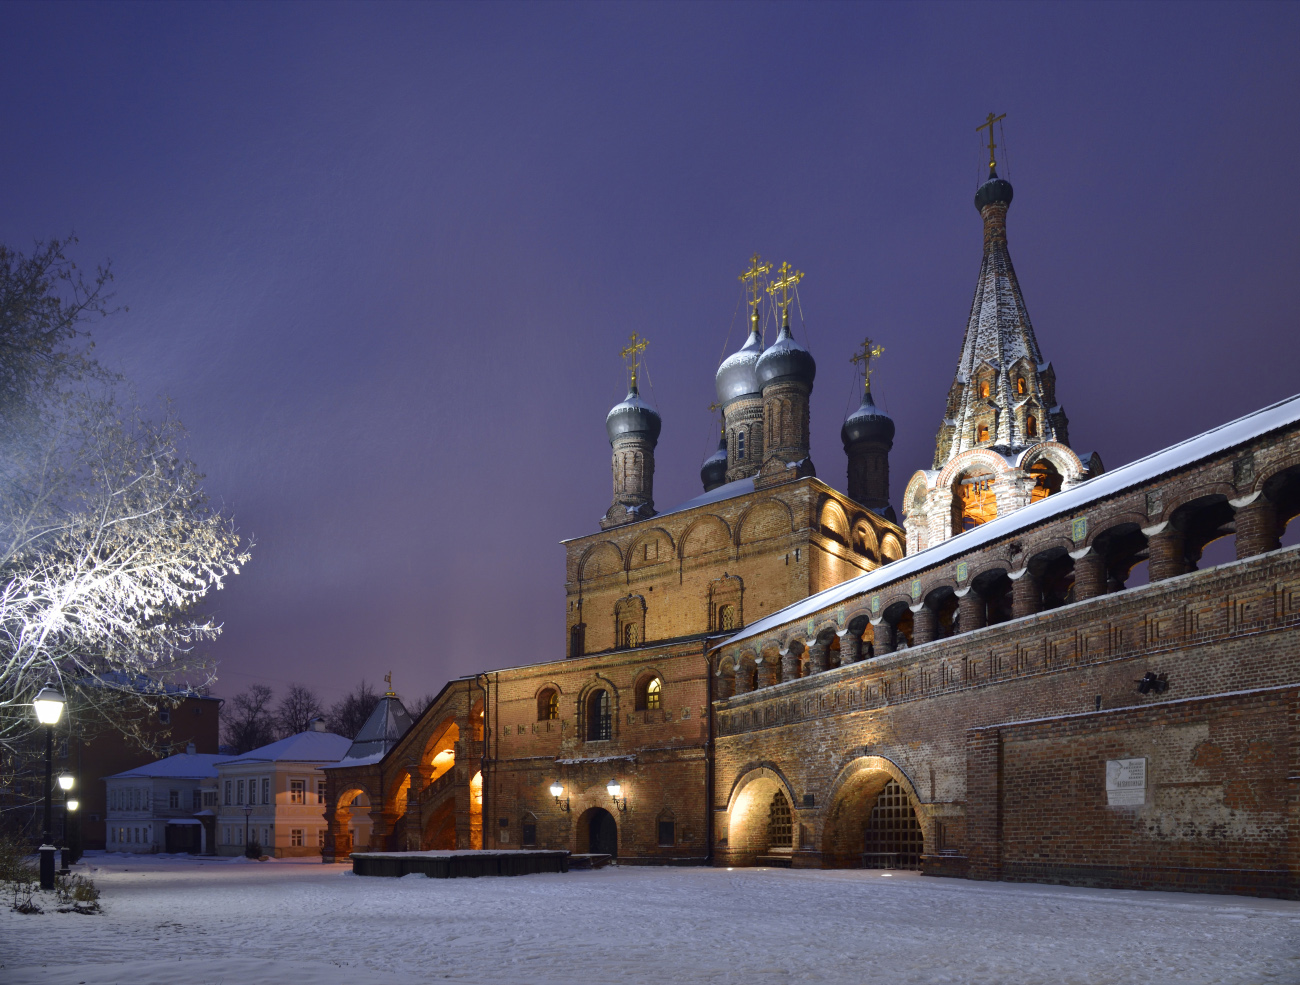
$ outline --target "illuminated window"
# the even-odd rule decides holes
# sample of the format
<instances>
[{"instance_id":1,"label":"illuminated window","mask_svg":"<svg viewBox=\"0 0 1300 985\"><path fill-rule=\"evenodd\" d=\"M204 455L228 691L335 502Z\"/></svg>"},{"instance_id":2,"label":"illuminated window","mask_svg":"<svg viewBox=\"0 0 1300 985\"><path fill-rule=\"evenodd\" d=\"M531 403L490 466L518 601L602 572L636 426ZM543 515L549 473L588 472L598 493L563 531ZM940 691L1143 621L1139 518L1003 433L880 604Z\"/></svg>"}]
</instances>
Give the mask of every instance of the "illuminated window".
<instances>
[{"instance_id":1,"label":"illuminated window","mask_svg":"<svg viewBox=\"0 0 1300 985\"><path fill-rule=\"evenodd\" d=\"M720 607L718 615L718 629L728 631L736 628L735 610L733 605L728 604Z\"/></svg>"},{"instance_id":2,"label":"illuminated window","mask_svg":"<svg viewBox=\"0 0 1300 985\"><path fill-rule=\"evenodd\" d=\"M559 706L558 693L555 689L549 688L542 691L538 698L538 721L559 720Z\"/></svg>"},{"instance_id":3,"label":"illuminated window","mask_svg":"<svg viewBox=\"0 0 1300 985\"><path fill-rule=\"evenodd\" d=\"M306 790L306 781L299 779L290 780L289 800L290 804L298 805L305 804Z\"/></svg>"},{"instance_id":4,"label":"illuminated window","mask_svg":"<svg viewBox=\"0 0 1300 985\"><path fill-rule=\"evenodd\" d=\"M790 804L781 790L777 790L774 795L769 805L768 836L768 848L792 848L792 814Z\"/></svg>"},{"instance_id":5,"label":"illuminated window","mask_svg":"<svg viewBox=\"0 0 1300 985\"><path fill-rule=\"evenodd\" d=\"M989 441L989 429L987 425L980 425L978 429L977 438L977 442L981 443Z\"/></svg>"},{"instance_id":6,"label":"illuminated window","mask_svg":"<svg viewBox=\"0 0 1300 985\"><path fill-rule=\"evenodd\" d=\"M326 804L326 781L322 780L318 780L317 785L317 804Z\"/></svg>"},{"instance_id":7,"label":"illuminated window","mask_svg":"<svg viewBox=\"0 0 1300 985\"><path fill-rule=\"evenodd\" d=\"M745 459L745 432L741 430L737 432L737 459Z\"/></svg>"},{"instance_id":8,"label":"illuminated window","mask_svg":"<svg viewBox=\"0 0 1300 985\"><path fill-rule=\"evenodd\" d=\"M988 381L980 382L979 389L981 399L987 400L990 395L990 387Z\"/></svg>"},{"instance_id":9,"label":"illuminated window","mask_svg":"<svg viewBox=\"0 0 1300 985\"><path fill-rule=\"evenodd\" d=\"M992 489L993 476L990 472L964 477L954 489L953 506L953 533L959 533L970 529L997 517L996 497Z\"/></svg>"},{"instance_id":10,"label":"illuminated window","mask_svg":"<svg viewBox=\"0 0 1300 985\"><path fill-rule=\"evenodd\" d=\"M662 683L660 679L656 678L647 684L646 693L646 708L649 710L658 710L661 706L661 699Z\"/></svg>"},{"instance_id":11,"label":"illuminated window","mask_svg":"<svg viewBox=\"0 0 1300 985\"><path fill-rule=\"evenodd\" d=\"M1029 474L1035 478L1035 484L1031 492L1031 503L1036 502L1060 490L1062 483L1062 477L1052 464L1045 460L1040 460L1030 467Z\"/></svg>"},{"instance_id":12,"label":"illuminated window","mask_svg":"<svg viewBox=\"0 0 1300 985\"><path fill-rule=\"evenodd\" d=\"M1017 377L1017 391L1018 395L1025 395L1027 390L1026 382L1024 377Z\"/></svg>"},{"instance_id":13,"label":"illuminated window","mask_svg":"<svg viewBox=\"0 0 1300 985\"><path fill-rule=\"evenodd\" d=\"M291 847L304 847L305 839L304 837L305 833L305 829L291 829Z\"/></svg>"},{"instance_id":14,"label":"illuminated window","mask_svg":"<svg viewBox=\"0 0 1300 985\"><path fill-rule=\"evenodd\" d=\"M1032 414L1026 418L1026 433L1028 437L1038 437L1038 428L1036 419Z\"/></svg>"}]
</instances>

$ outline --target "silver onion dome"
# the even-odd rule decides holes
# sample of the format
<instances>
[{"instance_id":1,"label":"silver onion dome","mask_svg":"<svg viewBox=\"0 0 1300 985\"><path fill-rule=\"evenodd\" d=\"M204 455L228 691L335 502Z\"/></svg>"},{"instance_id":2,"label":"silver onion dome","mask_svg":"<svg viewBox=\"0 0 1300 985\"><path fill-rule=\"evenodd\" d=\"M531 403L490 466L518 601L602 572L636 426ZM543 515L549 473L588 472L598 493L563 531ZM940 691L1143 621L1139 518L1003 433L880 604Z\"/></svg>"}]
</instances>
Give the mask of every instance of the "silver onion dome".
<instances>
[{"instance_id":1,"label":"silver onion dome","mask_svg":"<svg viewBox=\"0 0 1300 985\"><path fill-rule=\"evenodd\" d=\"M636 433L645 435L652 442L657 441L662 425L660 415L640 398L637 388L633 385L624 401L614 406L607 415L606 424L607 435L611 443L620 435Z\"/></svg>"},{"instance_id":2,"label":"silver onion dome","mask_svg":"<svg viewBox=\"0 0 1300 985\"><path fill-rule=\"evenodd\" d=\"M756 374L756 367L762 352L762 343L755 323L744 346L723 361L717 370L715 381L718 402L725 407L736 399L746 396L759 394L761 390Z\"/></svg>"},{"instance_id":3,"label":"silver onion dome","mask_svg":"<svg viewBox=\"0 0 1300 985\"><path fill-rule=\"evenodd\" d=\"M725 483L727 467L727 443L725 434L720 437L717 450L704 460L700 470L700 475L702 483L706 492Z\"/></svg>"},{"instance_id":4,"label":"silver onion dome","mask_svg":"<svg viewBox=\"0 0 1300 985\"><path fill-rule=\"evenodd\" d=\"M803 382L811 388L816 374L816 364L810 352L793 338L790 329L787 309L779 337L760 357L756 366L756 372L759 385L763 387L770 383L788 381Z\"/></svg>"},{"instance_id":5,"label":"silver onion dome","mask_svg":"<svg viewBox=\"0 0 1300 985\"><path fill-rule=\"evenodd\" d=\"M895 434L895 425L890 416L876 406L872 398L871 391L867 388L859 408L846 418L841 431L841 438L846 451L853 445L863 441L875 441L891 445Z\"/></svg>"}]
</instances>

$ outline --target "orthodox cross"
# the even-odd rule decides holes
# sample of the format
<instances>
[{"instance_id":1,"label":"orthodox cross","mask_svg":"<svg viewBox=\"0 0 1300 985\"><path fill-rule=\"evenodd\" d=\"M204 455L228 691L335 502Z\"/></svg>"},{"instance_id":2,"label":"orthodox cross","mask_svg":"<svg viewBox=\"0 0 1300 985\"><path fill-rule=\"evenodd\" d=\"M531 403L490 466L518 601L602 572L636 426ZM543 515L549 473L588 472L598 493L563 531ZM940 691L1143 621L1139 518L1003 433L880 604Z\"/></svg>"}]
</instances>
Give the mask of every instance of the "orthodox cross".
<instances>
[{"instance_id":1,"label":"orthodox cross","mask_svg":"<svg viewBox=\"0 0 1300 985\"><path fill-rule=\"evenodd\" d=\"M630 375L630 389L635 390L636 386L638 363L638 357L640 353L644 352L648 345L648 341L634 332L630 337L629 345L621 350L621 356L627 361Z\"/></svg>"},{"instance_id":2,"label":"orthodox cross","mask_svg":"<svg viewBox=\"0 0 1300 985\"><path fill-rule=\"evenodd\" d=\"M769 283L766 289L768 293L774 297L779 292L781 296L779 302L784 318L791 300L790 293L805 275L801 272L793 269L787 262L783 262L777 272L778 276L776 280Z\"/></svg>"},{"instance_id":3,"label":"orthodox cross","mask_svg":"<svg viewBox=\"0 0 1300 985\"><path fill-rule=\"evenodd\" d=\"M387 693L392 693L392 673L390 670L384 677L385 682L387 686Z\"/></svg>"},{"instance_id":4,"label":"orthodox cross","mask_svg":"<svg viewBox=\"0 0 1300 985\"><path fill-rule=\"evenodd\" d=\"M756 310L761 300L762 287L760 281L772 268L771 263L763 263L757 252L750 259L750 268L741 274L739 278L745 286L749 305L756 315Z\"/></svg>"},{"instance_id":5,"label":"orthodox cross","mask_svg":"<svg viewBox=\"0 0 1300 985\"><path fill-rule=\"evenodd\" d=\"M869 391L872 368L871 363L872 359L877 358L883 354L884 350L883 346L874 343L870 338L866 337L858 351L850 358L850 362L857 366L863 373L865 381L865 389Z\"/></svg>"},{"instance_id":6,"label":"orthodox cross","mask_svg":"<svg viewBox=\"0 0 1300 985\"><path fill-rule=\"evenodd\" d=\"M996 116L991 112L988 115L986 122L977 127L977 133L981 130L988 128L989 134L989 145L988 143L990 161L989 166L991 171L995 170L996 165L995 154L996 145L994 141L994 124L1005 118L1006 113Z\"/></svg>"},{"instance_id":7,"label":"orthodox cross","mask_svg":"<svg viewBox=\"0 0 1300 985\"><path fill-rule=\"evenodd\" d=\"M723 404L716 402L708 404L708 409L712 412L721 412L723 409ZM725 421L722 414L719 413L720 428L725 429Z\"/></svg>"}]
</instances>

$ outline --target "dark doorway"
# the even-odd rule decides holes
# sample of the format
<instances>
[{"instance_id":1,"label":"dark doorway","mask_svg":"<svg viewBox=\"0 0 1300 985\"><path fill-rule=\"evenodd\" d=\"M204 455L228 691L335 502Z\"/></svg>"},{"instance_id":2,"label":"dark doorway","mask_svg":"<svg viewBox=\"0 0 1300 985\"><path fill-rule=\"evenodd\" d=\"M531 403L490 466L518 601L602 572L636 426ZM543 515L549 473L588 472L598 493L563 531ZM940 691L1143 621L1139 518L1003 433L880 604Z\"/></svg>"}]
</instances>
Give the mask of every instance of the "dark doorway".
<instances>
[{"instance_id":1,"label":"dark doorway","mask_svg":"<svg viewBox=\"0 0 1300 985\"><path fill-rule=\"evenodd\" d=\"M605 854L616 858L618 850L618 838L616 822L610 813L603 809L595 808L590 811L589 826L589 851L593 854Z\"/></svg>"},{"instance_id":2,"label":"dark doorway","mask_svg":"<svg viewBox=\"0 0 1300 985\"><path fill-rule=\"evenodd\" d=\"M865 831L864 868L920 869L920 857L924 850L922 832L908 795L896 781L891 779L877 797Z\"/></svg>"}]
</instances>

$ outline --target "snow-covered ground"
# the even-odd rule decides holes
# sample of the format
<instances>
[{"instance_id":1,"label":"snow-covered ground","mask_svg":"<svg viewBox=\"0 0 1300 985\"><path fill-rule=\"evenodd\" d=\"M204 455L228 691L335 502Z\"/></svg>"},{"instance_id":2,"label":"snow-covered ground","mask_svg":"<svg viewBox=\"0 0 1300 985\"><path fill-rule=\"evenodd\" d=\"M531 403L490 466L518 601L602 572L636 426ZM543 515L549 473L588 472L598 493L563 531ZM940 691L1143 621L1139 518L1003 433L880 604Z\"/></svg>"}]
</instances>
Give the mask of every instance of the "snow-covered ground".
<instances>
[{"instance_id":1,"label":"snow-covered ground","mask_svg":"<svg viewBox=\"0 0 1300 985\"><path fill-rule=\"evenodd\" d=\"M519 877L444 880L359 878L343 865L90 854L83 866L103 890L104 915L0 913L0 981L10 985L104 985L309 983L327 985L444 981L486 983L786 983L963 983L1029 985L1300 982L1300 904L1247 898L981 883L859 871L673 869L632 867Z\"/></svg>"}]
</instances>

